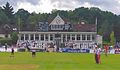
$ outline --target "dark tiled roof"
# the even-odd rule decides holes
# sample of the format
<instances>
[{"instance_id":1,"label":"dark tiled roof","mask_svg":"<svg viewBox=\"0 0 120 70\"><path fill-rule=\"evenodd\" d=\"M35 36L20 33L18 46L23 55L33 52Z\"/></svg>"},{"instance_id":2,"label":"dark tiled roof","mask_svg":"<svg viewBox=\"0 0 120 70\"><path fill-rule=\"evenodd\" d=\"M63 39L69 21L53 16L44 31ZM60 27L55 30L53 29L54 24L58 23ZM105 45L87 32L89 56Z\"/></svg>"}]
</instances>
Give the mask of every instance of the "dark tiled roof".
<instances>
[{"instance_id":1,"label":"dark tiled roof","mask_svg":"<svg viewBox=\"0 0 120 70\"><path fill-rule=\"evenodd\" d=\"M4 24L0 25L0 34L7 34L5 33L9 34L14 31L18 31L17 30L17 26L15 25L7 24ZM15 29L16 30L14 30L14 29Z\"/></svg>"},{"instance_id":2,"label":"dark tiled roof","mask_svg":"<svg viewBox=\"0 0 120 70\"><path fill-rule=\"evenodd\" d=\"M96 32L96 25L94 24L73 24L73 31L88 32Z\"/></svg>"},{"instance_id":3,"label":"dark tiled roof","mask_svg":"<svg viewBox=\"0 0 120 70\"><path fill-rule=\"evenodd\" d=\"M72 31L79 32L77 31L82 32L96 32L96 25L94 24L74 24L73 23L72 28L71 30L64 31L66 32L70 31L71 32ZM28 27L23 27L19 29L22 31L38 31L35 25L33 24L29 25L26 26ZM54 31L59 31L57 30L49 30L49 32ZM61 32L63 30L58 30ZM40 30L39 29L39 31L40 31Z\"/></svg>"},{"instance_id":4,"label":"dark tiled roof","mask_svg":"<svg viewBox=\"0 0 120 70\"><path fill-rule=\"evenodd\" d=\"M72 28L73 29L69 31L73 31L78 32L76 31L83 32L96 32L96 25L94 24L73 24ZM0 26L0 34L6 34L6 31L9 35L9 33L13 32L13 28L17 27L15 26L11 26L11 24L8 28L4 28L4 25ZM36 26L32 24L28 25L26 26L28 27L24 27L20 28L20 31L38 31L36 28ZM48 31L53 31L51 30L50 30ZM56 31L55 29L54 31ZM10 28L9 29L9 27L10 27ZM68 33L68 30L67 31Z\"/></svg>"}]
</instances>

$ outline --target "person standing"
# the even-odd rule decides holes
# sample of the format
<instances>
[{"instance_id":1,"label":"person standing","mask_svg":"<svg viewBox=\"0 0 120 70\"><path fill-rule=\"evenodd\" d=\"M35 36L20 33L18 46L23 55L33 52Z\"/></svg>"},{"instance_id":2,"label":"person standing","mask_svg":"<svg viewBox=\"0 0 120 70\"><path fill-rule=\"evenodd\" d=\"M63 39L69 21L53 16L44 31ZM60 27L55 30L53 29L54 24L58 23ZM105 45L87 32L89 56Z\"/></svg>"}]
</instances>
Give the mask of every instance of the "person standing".
<instances>
[{"instance_id":1,"label":"person standing","mask_svg":"<svg viewBox=\"0 0 120 70\"><path fill-rule=\"evenodd\" d=\"M108 45L105 44L104 47L104 51L106 56L107 56L109 48Z\"/></svg>"},{"instance_id":2,"label":"person standing","mask_svg":"<svg viewBox=\"0 0 120 70\"><path fill-rule=\"evenodd\" d=\"M5 51L7 51L7 46L8 46L6 42L5 44Z\"/></svg>"},{"instance_id":3,"label":"person standing","mask_svg":"<svg viewBox=\"0 0 120 70\"><path fill-rule=\"evenodd\" d=\"M100 54L101 52L101 48L98 48L97 44L95 47L94 54L95 52L95 58L96 64L100 64L101 62L100 56L101 57L100 55L102 54Z\"/></svg>"},{"instance_id":4,"label":"person standing","mask_svg":"<svg viewBox=\"0 0 120 70\"><path fill-rule=\"evenodd\" d=\"M36 50L32 49L34 50L30 50L32 51L32 57L35 57L36 55Z\"/></svg>"},{"instance_id":5,"label":"person standing","mask_svg":"<svg viewBox=\"0 0 120 70\"><path fill-rule=\"evenodd\" d=\"M14 48L12 46L11 51L11 56L14 57Z\"/></svg>"},{"instance_id":6,"label":"person standing","mask_svg":"<svg viewBox=\"0 0 120 70\"><path fill-rule=\"evenodd\" d=\"M95 56L95 60L97 65L99 63L98 58L98 49L96 45L94 50Z\"/></svg>"},{"instance_id":7,"label":"person standing","mask_svg":"<svg viewBox=\"0 0 120 70\"><path fill-rule=\"evenodd\" d=\"M101 64L101 48L98 48L97 54L98 56L98 63Z\"/></svg>"}]
</instances>

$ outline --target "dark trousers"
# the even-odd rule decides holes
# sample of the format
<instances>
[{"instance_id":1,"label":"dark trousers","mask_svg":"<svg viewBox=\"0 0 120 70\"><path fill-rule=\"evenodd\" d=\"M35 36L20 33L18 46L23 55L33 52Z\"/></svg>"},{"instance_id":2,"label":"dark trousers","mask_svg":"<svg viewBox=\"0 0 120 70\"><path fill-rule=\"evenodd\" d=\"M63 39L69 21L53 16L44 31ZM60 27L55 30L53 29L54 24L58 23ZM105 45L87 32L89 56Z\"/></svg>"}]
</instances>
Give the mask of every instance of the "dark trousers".
<instances>
[{"instance_id":1,"label":"dark trousers","mask_svg":"<svg viewBox=\"0 0 120 70\"><path fill-rule=\"evenodd\" d=\"M96 53L95 56L95 60L97 64L99 63L98 59L98 55Z\"/></svg>"},{"instance_id":2,"label":"dark trousers","mask_svg":"<svg viewBox=\"0 0 120 70\"><path fill-rule=\"evenodd\" d=\"M36 54L36 52L32 52L32 53L33 58Z\"/></svg>"}]
</instances>

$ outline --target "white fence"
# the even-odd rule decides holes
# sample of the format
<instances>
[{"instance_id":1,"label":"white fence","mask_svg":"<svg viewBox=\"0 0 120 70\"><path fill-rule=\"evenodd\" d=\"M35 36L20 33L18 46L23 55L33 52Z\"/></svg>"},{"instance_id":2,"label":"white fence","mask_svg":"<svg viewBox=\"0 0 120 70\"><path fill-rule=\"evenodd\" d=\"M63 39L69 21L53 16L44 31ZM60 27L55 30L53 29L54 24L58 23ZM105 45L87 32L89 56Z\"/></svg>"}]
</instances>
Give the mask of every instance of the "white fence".
<instances>
[{"instance_id":1,"label":"white fence","mask_svg":"<svg viewBox=\"0 0 120 70\"><path fill-rule=\"evenodd\" d=\"M3 47L1 47L0 50L0 52L11 52L11 49L13 48L7 48L7 50ZM14 52L17 52L17 48L14 48Z\"/></svg>"}]
</instances>

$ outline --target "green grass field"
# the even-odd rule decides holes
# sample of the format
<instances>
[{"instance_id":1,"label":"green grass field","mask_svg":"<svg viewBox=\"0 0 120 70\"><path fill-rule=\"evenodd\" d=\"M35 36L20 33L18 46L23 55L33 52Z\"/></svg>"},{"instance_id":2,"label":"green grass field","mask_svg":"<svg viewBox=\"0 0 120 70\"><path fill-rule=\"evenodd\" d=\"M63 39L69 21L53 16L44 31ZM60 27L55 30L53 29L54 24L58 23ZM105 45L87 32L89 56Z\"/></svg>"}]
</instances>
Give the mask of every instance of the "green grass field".
<instances>
[{"instance_id":1,"label":"green grass field","mask_svg":"<svg viewBox=\"0 0 120 70\"><path fill-rule=\"evenodd\" d=\"M95 64L94 58L94 54L77 53L42 53L38 52L35 58L31 57L31 53L29 52L19 52L15 53L15 57L10 57L10 53L4 53L0 52L0 70L120 70L120 55L118 54L114 54L108 55L108 56L107 58L104 54L102 55L101 56L102 64Z\"/></svg>"}]
</instances>

